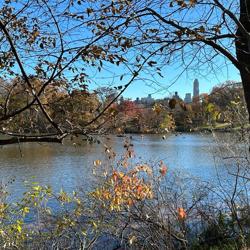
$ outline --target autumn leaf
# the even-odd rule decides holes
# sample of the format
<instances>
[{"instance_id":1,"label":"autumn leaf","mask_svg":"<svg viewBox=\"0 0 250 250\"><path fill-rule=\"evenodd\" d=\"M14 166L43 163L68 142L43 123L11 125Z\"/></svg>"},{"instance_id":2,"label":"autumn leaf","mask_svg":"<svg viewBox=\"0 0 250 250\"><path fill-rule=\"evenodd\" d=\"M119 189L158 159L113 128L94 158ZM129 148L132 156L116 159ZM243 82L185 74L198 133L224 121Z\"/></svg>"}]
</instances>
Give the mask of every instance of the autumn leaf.
<instances>
[{"instance_id":1,"label":"autumn leaf","mask_svg":"<svg viewBox=\"0 0 250 250\"><path fill-rule=\"evenodd\" d=\"M137 186L137 191L139 194L143 191L143 187L140 185Z\"/></svg>"},{"instance_id":2,"label":"autumn leaf","mask_svg":"<svg viewBox=\"0 0 250 250\"><path fill-rule=\"evenodd\" d=\"M197 0L190 0L190 3L189 3L191 7L195 6L195 5L197 2Z\"/></svg>"},{"instance_id":3,"label":"autumn leaf","mask_svg":"<svg viewBox=\"0 0 250 250\"><path fill-rule=\"evenodd\" d=\"M185 210L181 207L182 208L178 208L177 211L179 219L184 220L186 218L186 214Z\"/></svg>"},{"instance_id":4,"label":"autumn leaf","mask_svg":"<svg viewBox=\"0 0 250 250\"><path fill-rule=\"evenodd\" d=\"M87 10L88 17L92 12L93 14L93 9L89 8L87 8L86 12Z\"/></svg>"},{"instance_id":5,"label":"autumn leaf","mask_svg":"<svg viewBox=\"0 0 250 250\"><path fill-rule=\"evenodd\" d=\"M161 160L160 165L160 170L159 171L162 176L165 176L167 172L167 167Z\"/></svg>"},{"instance_id":6,"label":"autumn leaf","mask_svg":"<svg viewBox=\"0 0 250 250\"><path fill-rule=\"evenodd\" d=\"M101 165L102 164L101 160L94 160L93 165L96 167Z\"/></svg>"},{"instance_id":7,"label":"autumn leaf","mask_svg":"<svg viewBox=\"0 0 250 250\"><path fill-rule=\"evenodd\" d=\"M134 235L130 237L129 240L129 244L132 245L136 239L136 235L135 237Z\"/></svg>"}]
</instances>

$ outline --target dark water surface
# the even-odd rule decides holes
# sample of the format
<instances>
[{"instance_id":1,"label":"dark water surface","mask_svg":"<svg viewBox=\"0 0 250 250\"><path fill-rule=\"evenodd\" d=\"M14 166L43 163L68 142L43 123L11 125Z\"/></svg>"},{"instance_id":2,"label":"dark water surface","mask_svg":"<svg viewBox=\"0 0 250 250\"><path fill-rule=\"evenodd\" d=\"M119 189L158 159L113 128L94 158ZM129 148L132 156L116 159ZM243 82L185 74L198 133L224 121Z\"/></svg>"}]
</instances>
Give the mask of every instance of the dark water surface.
<instances>
[{"instance_id":1,"label":"dark water surface","mask_svg":"<svg viewBox=\"0 0 250 250\"><path fill-rule=\"evenodd\" d=\"M0 178L4 183L14 177L15 181L9 188L10 193L14 193L16 197L20 196L24 190L23 180L35 180L42 184L50 185L56 190L63 188L68 191L81 187L84 189L89 190L93 182L92 168L94 160L103 158L104 148L102 144L89 144L83 141L80 146L69 143L68 145L52 144L24 143L20 145L7 145L0 148ZM190 174L203 180L212 180L216 177L218 172L223 173L226 169L222 162L216 160L215 153L218 152L218 142L215 142L211 135L189 134L180 134L177 136L172 134L164 140L160 135L145 135L143 138L139 135L132 135L132 141L136 155L135 161L150 161L156 163L161 160L165 162L171 170L177 169L181 172ZM123 144L124 138L114 136L110 136L108 140L105 138L101 138L102 142L113 147L117 155L121 155L124 150Z\"/></svg>"}]
</instances>

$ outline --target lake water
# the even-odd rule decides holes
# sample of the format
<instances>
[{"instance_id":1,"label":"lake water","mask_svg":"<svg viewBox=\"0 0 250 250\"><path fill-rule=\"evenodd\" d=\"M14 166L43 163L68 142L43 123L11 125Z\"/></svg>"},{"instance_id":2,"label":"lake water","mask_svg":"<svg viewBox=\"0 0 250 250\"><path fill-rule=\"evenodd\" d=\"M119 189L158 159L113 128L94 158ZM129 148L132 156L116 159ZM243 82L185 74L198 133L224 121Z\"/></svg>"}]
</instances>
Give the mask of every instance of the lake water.
<instances>
[{"instance_id":1,"label":"lake water","mask_svg":"<svg viewBox=\"0 0 250 250\"><path fill-rule=\"evenodd\" d=\"M66 145L57 144L53 144L24 143L20 145L7 145L0 148L0 177L5 183L12 178L15 178L14 184L9 185L10 193L14 194L15 198L20 197L24 189L23 180L35 180L42 184L50 185L56 190L63 188L69 192L80 187L87 190L90 189L94 179L92 173L94 160L103 158L104 150L103 144L111 146L119 157L124 151L123 143L125 138L113 136L109 136L109 138L101 137L102 144L93 143L89 144L81 140L73 144L73 142L66 142ZM178 170L204 180L214 180L218 173L222 174L228 171L224 163L216 158L216 153L219 149L219 145L210 134L205 135L197 134L180 134L168 136L164 141L160 135L146 135L142 137L139 135L132 135L132 142L136 155L135 161L151 162L156 165L162 159L170 170ZM81 145L77 144L81 141Z\"/></svg>"}]
</instances>

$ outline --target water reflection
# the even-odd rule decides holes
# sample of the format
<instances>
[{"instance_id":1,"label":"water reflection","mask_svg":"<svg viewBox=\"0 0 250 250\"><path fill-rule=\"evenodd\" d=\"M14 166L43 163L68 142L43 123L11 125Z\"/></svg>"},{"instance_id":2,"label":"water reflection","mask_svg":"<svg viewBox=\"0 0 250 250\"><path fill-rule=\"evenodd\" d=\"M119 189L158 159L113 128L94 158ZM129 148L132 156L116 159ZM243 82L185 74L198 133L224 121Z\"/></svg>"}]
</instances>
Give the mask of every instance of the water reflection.
<instances>
[{"instance_id":1,"label":"water reflection","mask_svg":"<svg viewBox=\"0 0 250 250\"><path fill-rule=\"evenodd\" d=\"M35 175L37 181L43 184L51 185L56 190L60 190L62 187L68 191L75 189L80 186L89 191L94 181L92 173L92 164L95 159L103 159L104 144L112 146L118 155L122 154L124 150L123 144L124 138L120 138L112 135L109 139L101 138L102 144L88 144L82 141L80 145L75 146L69 143L65 145L55 144L42 144L30 143L22 144L19 149L19 145L8 145L0 148L0 175L2 180L6 181L14 176L16 180L10 187L10 192L18 196L24 191L23 184L23 180L32 180ZM190 174L204 180L214 179L217 175L218 171L223 174L226 169L222 162L216 160L214 154L218 149L218 145L210 135L188 134L182 134L177 136L171 135L164 141L160 135L149 135L142 137L139 135L132 135L132 141L136 154L137 160L156 162L163 160L169 167L169 169L179 169L181 172Z\"/></svg>"}]
</instances>

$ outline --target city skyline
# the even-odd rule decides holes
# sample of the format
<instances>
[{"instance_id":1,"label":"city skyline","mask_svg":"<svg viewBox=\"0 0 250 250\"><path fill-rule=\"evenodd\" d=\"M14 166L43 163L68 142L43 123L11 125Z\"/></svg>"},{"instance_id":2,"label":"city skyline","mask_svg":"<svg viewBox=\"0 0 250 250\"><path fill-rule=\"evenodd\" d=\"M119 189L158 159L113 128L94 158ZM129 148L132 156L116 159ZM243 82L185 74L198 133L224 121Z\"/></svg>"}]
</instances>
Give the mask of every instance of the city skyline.
<instances>
[{"instance_id":1,"label":"city skyline","mask_svg":"<svg viewBox=\"0 0 250 250\"><path fill-rule=\"evenodd\" d=\"M133 98L129 98L127 99L132 99L133 101L145 103L151 103L156 100L171 98L176 98L181 99L186 103L190 103L192 102L194 98L198 97L201 93L200 93L200 88L199 81L196 77L193 82L193 86L192 91L193 89L193 96L190 92L186 93L185 92L185 97L183 98L179 95L178 91L174 91L176 92L170 94L167 96L160 98L156 98L152 97L152 94L149 94L146 96L139 97L139 96L134 99ZM202 92L202 93L206 93L207 92Z\"/></svg>"},{"instance_id":2,"label":"city skyline","mask_svg":"<svg viewBox=\"0 0 250 250\"><path fill-rule=\"evenodd\" d=\"M231 65L227 65L227 68L221 68L220 74L207 74L203 75L199 74L195 74L195 72L191 72L188 76L183 74L184 75L179 76L179 70L173 70L164 72L163 75L167 77L161 78L162 77L157 78L157 84L151 84L144 80L137 80L125 91L124 96L126 98L136 99L136 97L144 97L150 94L157 99L161 99L167 96L173 95L175 91L178 91L180 98L184 99L186 93L193 93L193 82L195 78L198 78L199 80L200 93L209 93L214 87L223 83L228 80L237 81L241 81L241 79L238 70Z\"/></svg>"}]
</instances>

